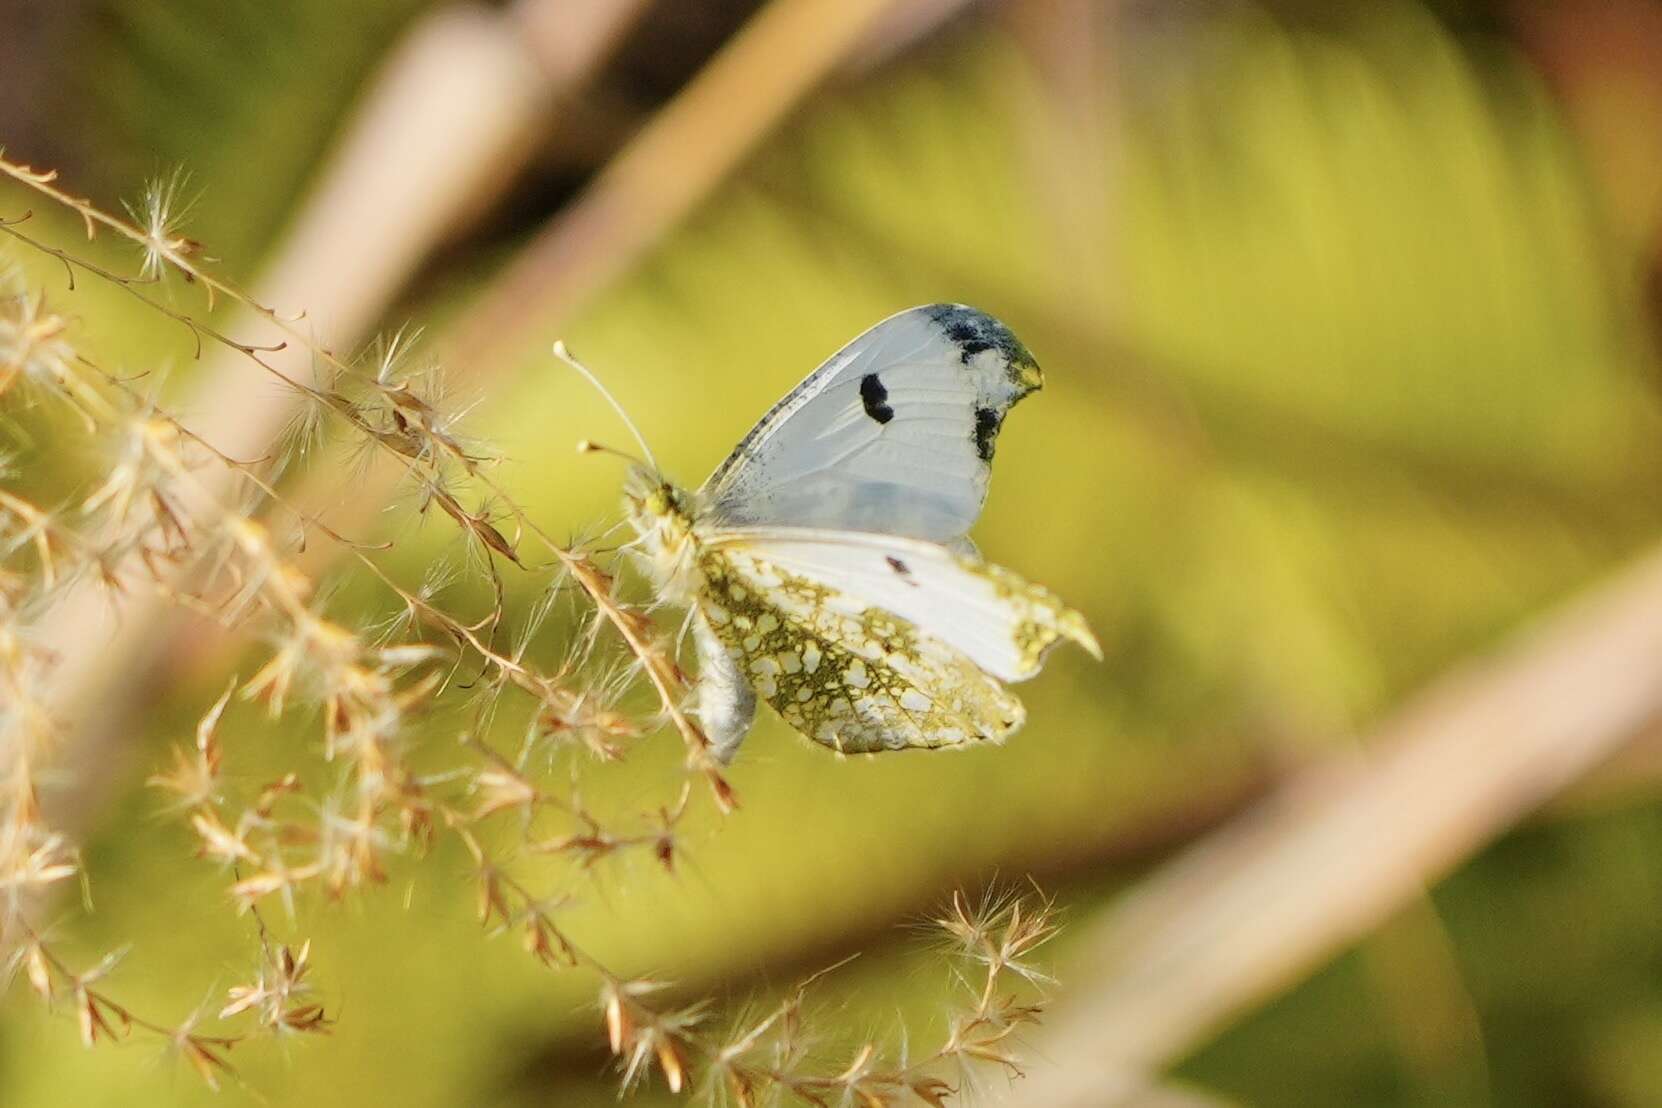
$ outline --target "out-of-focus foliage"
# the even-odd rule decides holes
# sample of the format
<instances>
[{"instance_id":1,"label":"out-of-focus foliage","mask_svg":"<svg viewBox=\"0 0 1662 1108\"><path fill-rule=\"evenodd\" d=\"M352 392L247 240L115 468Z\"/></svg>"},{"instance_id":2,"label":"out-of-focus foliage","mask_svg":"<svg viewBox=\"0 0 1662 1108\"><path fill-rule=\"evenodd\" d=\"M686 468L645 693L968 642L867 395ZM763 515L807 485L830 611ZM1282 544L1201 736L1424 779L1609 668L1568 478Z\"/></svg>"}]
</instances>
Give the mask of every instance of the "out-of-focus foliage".
<instances>
[{"instance_id":1,"label":"out-of-focus foliage","mask_svg":"<svg viewBox=\"0 0 1662 1108\"><path fill-rule=\"evenodd\" d=\"M251 271L260 251L302 192L366 75L401 29L430 0L375 0L371 3L295 0L273 5L255 0L90 0L82 17L88 28L62 86L51 91L49 104L63 126L78 132L78 143L100 190L132 188L132 183L181 166L202 201L192 220L193 232L212 242L234 273Z\"/></svg>"},{"instance_id":2,"label":"out-of-focus foliage","mask_svg":"<svg viewBox=\"0 0 1662 1108\"><path fill-rule=\"evenodd\" d=\"M568 328L567 338L629 406L670 473L695 484L760 413L818 359L875 319L917 301L966 300L1003 317L1038 355L1049 381L1007 426L980 543L989 556L1053 587L1089 615L1110 657L1102 667L1064 654L1024 692L1032 722L1004 751L837 762L764 720L732 774L745 806L700 837L673 878L644 867L603 877L607 899L587 889L574 929L623 967L701 983L768 967L761 990L881 936L957 882L1036 870L1086 904L1129 877L1103 859L1233 795L1265 765L1345 742L1422 680L1609 568L1656 533L1662 420L1624 256L1603 235L1598 201L1557 110L1530 69L1498 43L1461 44L1416 8L1367 4L1344 27L1302 32L1244 12L1148 30L1101 66L1101 128L1070 130L1045 65L993 25L977 25L857 90L828 95L646 265ZM1662 967L1655 938L1662 826L1648 809L1530 828L1480 858L1432 897L1442 924L1413 915L1200 1053L1183 1071L1208 1088L1258 1104L1654 1104L1662 1094ZM280 1104L609 1103L589 985L531 971L509 943L480 941L464 889L443 887L444 859L348 911L307 905L317 968L341 1021L329 1041L299 1044L289 1063L251 1057L246 1075ZM105 821L87 859L102 891L87 943L137 942L128 988L178 1008L240 969L247 943L179 832L156 829L153 797L130 795ZM584 530L617 511L613 463L571 455L575 439L623 437L587 388L541 358L479 409L475 426L513 457L504 479L556 529ZM193 1102L189 1081L132 1054L85 1054L63 1029L19 1008L0 1027L0 1100L6 1103ZM848 971L844 1007L826 1015L850 1033L929 1018L941 999L933 961L888 951ZM189 154L207 225L265 207L293 181L248 182L226 168L255 155L240 127L226 125ZM187 733L218 675L154 718L150 745ZM624 805L671 777L669 745L601 800ZM280 92L247 95L249 119L312 95L306 74ZM202 54L187 34L146 23L161 59ZM436 531L404 546L412 567L441 555ZM192 99L145 126L198 127ZM282 140L313 150L326 119ZM340 32L341 50L364 58L368 35Z\"/></svg>"}]
</instances>

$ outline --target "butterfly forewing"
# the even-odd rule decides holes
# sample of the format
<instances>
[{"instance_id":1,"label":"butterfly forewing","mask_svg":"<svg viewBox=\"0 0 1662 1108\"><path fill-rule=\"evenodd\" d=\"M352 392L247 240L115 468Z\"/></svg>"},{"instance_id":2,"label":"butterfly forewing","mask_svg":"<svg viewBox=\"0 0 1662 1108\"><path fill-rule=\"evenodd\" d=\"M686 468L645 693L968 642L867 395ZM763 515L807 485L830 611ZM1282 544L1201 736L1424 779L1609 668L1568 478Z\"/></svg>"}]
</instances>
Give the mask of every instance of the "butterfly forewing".
<instances>
[{"instance_id":1,"label":"butterfly forewing","mask_svg":"<svg viewBox=\"0 0 1662 1108\"><path fill-rule=\"evenodd\" d=\"M872 327L826 361L761 420L700 490L707 517L716 526L775 525L884 533L944 543L962 539L978 516L985 499L996 438L1009 408L1042 385L1042 375L1030 353L1001 322L963 305L932 305L906 310Z\"/></svg>"},{"instance_id":2,"label":"butterfly forewing","mask_svg":"<svg viewBox=\"0 0 1662 1108\"><path fill-rule=\"evenodd\" d=\"M937 747L1003 739L1019 728L1025 715L1019 702L963 653L909 621L822 581L788 571L768 560L764 552L738 541L705 546L700 566L707 585L699 600L701 615L755 691L801 733L833 749L854 753L913 747Z\"/></svg>"}]
</instances>

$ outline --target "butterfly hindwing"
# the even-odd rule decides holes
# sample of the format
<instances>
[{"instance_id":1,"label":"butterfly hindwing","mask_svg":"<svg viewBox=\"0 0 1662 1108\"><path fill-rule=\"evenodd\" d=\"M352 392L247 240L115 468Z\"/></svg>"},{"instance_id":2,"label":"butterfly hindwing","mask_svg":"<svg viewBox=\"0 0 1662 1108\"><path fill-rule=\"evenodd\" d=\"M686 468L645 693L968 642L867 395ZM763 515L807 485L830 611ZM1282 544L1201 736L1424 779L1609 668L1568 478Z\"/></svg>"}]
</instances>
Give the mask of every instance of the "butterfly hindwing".
<instances>
[{"instance_id":1,"label":"butterfly hindwing","mask_svg":"<svg viewBox=\"0 0 1662 1108\"><path fill-rule=\"evenodd\" d=\"M739 547L782 572L825 586L900 617L928 636L943 641L992 676L1005 681L1022 681L1038 673L1047 650L1063 639L1072 640L1098 658L1101 651L1083 619L1049 591L979 557L931 543L886 535L790 528L756 528L711 533L708 542L720 549Z\"/></svg>"},{"instance_id":2,"label":"butterfly hindwing","mask_svg":"<svg viewBox=\"0 0 1662 1108\"><path fill-rule=\"evenodd\" d=\"M770 561L763 547L739 541L706 544L699 563L706 585L699 598L700 616L727 651L734 666L786 721L807 737L839 751L854 753L913 747L943 747L1005 738L1019 728L1025 716L1019 701L966 655L902 617L837 588L834 584L793 573Z\"/></svg>"},{"instance_id":3,"label":"butterfly hindwing","mask_svg":"<svg viewBox=\"0 0 1662 1108\"><path fill-rule=\"evenodd\" d=\"M720 526L772 525L886 533L947 544L962 538L979 515L986 494L996 437L1011 406L1042 385L1042 374L1030 353L1000 321L969 307L943 304L908 309L872 327L830 358L769 411L700 490L710 522Z\"/></svg>"}]
</instances>

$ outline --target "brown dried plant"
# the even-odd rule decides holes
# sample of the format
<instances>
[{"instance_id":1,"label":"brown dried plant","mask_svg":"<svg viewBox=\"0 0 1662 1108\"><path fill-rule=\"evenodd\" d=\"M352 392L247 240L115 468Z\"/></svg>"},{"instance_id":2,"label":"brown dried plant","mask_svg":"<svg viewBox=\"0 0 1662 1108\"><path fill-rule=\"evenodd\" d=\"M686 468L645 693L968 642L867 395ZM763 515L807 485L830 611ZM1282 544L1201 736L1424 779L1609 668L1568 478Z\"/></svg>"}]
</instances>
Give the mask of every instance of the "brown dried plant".
<instances>
[{"instance_id":1,"label":"brown dried plant","mask_svg":"<svg viewBox=\"0 0 1662 1108\"><path fill-rule=\"evenodd\" d=\"M787 1095L810 1104L942 1104L954 1088L942 1071L978 1061L1015 1069L1008 1039L1037 1013L1006 986L1038 977L1025 958L1051 932L1049 905L1003 900L971 913L960 900L942 924L982 979L941 1046L923 1058L888 1060L870 1043L834 1068L816 1067L800 1038L802 993L725 1041L704 1033L707 1004L656 1009L657 985L616 974L573 940L560 921L566 901L538 894L501 859L500 850L567 859L575 874L628 851L674 866L680 824L700 790L723 812L736 802L692 717L676 655L594 552L557 542L498 485L491 453L467 439L429 367L419 369L402 334L348 359L313 341L299 319L282 316L206 268L201 247L178 231L178 177L150 190L129 221L61 190L54 176L0 159L0 173L80 218L88 239L110 233L138 248L132 273L120 273L38 233L27 212L0 216L0 233L62 264L71 292L82 279L107 283L183 328L197 354L209 343L232 350L296 394L301 413L282 453L252 462L225 455L165 407L151 378L118 376L77 345L73 321L14 268L0 274L0 421L68 427L53 451L91 461L95 475L63 503L44 504L0 484L0 944L8 969L45 1002L73 1010L87 1045L139 1031L157 1038L214 1087L231 1072L226 1053L248 1035L324 1033L332 1022L308 981L310 944L274 941L258 911L274 900L295 920L298 898L310 890L336 899L385 881L395 858L421 856L440 835L454 837L472 860L481 922L519 935L528 953L547 966L579 966L598 976L608 1035L630 1086L655 1065L673 1090L699 1086L713 1099L748 1105ZM69 594L90 589L115 605L142 591L193 620L259 633L264 644L251 676L233 679L150 782L193 832L198 856L224 869L231 901L258 922L259 967L251 981L230 989L214 1034L199 1032L200 1012L176 1024L138 1016L106 990L120 951L75 970L36 922L55 888L85 876L72 843L43 816L39 776L67 740L53 701L54 658L37 633ZM282 472L328 440L393 459L414 491L415 510L449 518L487 600L467 612L447 601L448 574L401 582L382 545L351 541L285 498ZM617 827L583 803L576 766L626 756L631 740L669 725L684 743L687 780L658 806ZM273 721L317 708L317 751L253 790L236 787L224 772L226 711L235 699L262 703ZM390 619L343 619L293 557L302 542L336 543L390 601ZM240 341L208 322L215 303L237 301L308 351L316 371L309 382L279 371L267 357L278 348ZM465 716L459 763L431 765L437 752L419 750L417 720L436 708ZM549 664L537 633L561 601L576 608L579 626ZM511 752L492 744L501 705L511 697L528 724ZM511 611L505 572L524 577L534 598L523 613ZM648 689L656 708L629 713L633 687Z\"/></svg>"}]
</instances>

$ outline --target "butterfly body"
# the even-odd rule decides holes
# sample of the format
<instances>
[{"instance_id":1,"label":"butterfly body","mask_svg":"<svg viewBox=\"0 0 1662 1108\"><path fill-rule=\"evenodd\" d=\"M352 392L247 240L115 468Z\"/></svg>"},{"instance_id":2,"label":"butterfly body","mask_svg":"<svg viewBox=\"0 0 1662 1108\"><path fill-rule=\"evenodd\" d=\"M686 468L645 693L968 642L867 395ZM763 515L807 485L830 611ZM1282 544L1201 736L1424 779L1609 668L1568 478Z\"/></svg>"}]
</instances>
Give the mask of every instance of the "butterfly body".
<instances>
[{"instance_id":1,"label":"butterfly body","mask_svg":"<svg viewBox=\"0 0 1662 1108\"><path fill-rule=\"evenodd\" d=\"M648 573L664 600L690 609L699 663L696 705L717 757L727 761L748 731L761 698L803 735L841 752L862 752L1000 741L1022 726L1025 711L1001 683L1033 676L1050 646L1065 637L1099 653L1084 620L1043 589L977 557L966 536L984 501L996 436L1010 407L1043 384L1037 364L1006 327L982 313L959 305L934 305L899 313L849 343L774 407L700 489L683 491L642 466L631 475L626 502Z\"/></svg>"}]
</instances>

